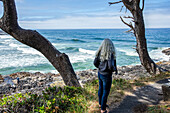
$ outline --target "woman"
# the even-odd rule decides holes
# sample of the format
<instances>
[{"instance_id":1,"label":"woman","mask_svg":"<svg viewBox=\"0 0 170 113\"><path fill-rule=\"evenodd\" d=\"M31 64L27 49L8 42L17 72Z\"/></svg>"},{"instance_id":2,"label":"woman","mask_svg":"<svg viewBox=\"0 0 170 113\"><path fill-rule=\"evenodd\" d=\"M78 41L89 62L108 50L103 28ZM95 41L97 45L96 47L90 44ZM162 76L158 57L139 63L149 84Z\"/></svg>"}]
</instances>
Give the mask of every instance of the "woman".
<instances>
[{"instance_id":1,"label":"woman","mask_svg":"<svg viewBox=\"0 0 170 113\"><path fill-rule=\"evenodd\" d=\"M107 108L106 102L107 104L107 99L109 94L112 82L112 72L116 71L115 72L115 74L117 74L116 57L115 47L114 46L111 40L109 39L104 39L104 40L99 48L96 53L96 56L94 62L95 67L99 68L98 69L99 88L98 92L99 102L99 107L101 107L101 113L107 113L106 106Z\"/></svg>"}]
</instances>

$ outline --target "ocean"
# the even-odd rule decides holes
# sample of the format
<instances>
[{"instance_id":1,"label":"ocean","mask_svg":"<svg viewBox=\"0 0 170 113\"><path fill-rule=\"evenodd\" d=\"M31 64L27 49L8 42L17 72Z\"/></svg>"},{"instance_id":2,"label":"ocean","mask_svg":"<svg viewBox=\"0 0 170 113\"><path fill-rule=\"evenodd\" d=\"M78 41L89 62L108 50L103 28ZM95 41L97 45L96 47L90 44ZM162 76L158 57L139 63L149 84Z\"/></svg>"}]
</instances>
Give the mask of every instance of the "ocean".
<instances>
[{"instance_id":1,"label":"ocean","mask_svg":"<svg viewBox=\"0 0 170 113\"><path fill-rule=\"evenodd\" d=\"M66 53L69 57L75 71L90 69L94 69L93 63L95 52L98 48L103 40L106 38L110 38L113 42L116 48L117 64L118 66L129 65L133 65L140 64L139 57L134 48L136 44L136 40L134 36L130 33L126 33L127 29L78 29L68 30L36 30L40 33L45 37L61 52ZM10 36L6 34L1 34L0 37L0 74L5 75L17 72L39 72L46 73L50 72L55 73L59 73L55 69L49 62L41 53L34 49L19 42ZM162 28L160 29L146 29L146 34L148 49L149 53L151 57L155 62L162 61L168 61L170 58L166 55L161 52L163 50L170 47L170 28Z\"/></svg>"}]
</instances>

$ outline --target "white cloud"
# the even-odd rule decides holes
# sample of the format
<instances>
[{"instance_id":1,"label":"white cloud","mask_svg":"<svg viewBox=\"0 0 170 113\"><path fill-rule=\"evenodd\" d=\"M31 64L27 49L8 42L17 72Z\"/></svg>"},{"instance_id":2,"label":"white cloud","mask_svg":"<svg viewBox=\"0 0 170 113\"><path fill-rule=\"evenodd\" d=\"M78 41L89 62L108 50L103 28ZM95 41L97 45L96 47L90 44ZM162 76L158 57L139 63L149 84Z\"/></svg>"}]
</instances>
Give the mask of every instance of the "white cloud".
<instances>
[{"instance_id":1,"label":"white cloud","mask_svg":"<svg viewBox=\"0 0 170 113\"><path fill-rule=\"evenodd\" d=\"M170 20L169 22L170 18L170 15L166 14L168 15L164 14L153 14L155 13L151 14L152 13L148 14L147 14L144 16L145 20L145 24L147 28L170 28Z\"/></svg>"},{"instance_id":2,"label":"white cloud","mask_svg":"<svg viewBox=\"0 0 170 113\"><path fill-rule=\"evenodd\" d=\"M19 22L22 27L25 28L42 29L81 29L85 28L83 29L94 28L125 28L126 26L121 22L119 17L117 16L118 17L114 16L116 17L68 17L61 19L57 19L42 21L21 21Z\"/></svg>"},{"instance_id":3,"label":"white cloud","mask_svg":"<svg viewBox=\"0 0 170 113\"><path fill-rule=\"evenodd\" d=\"M94 17L84 16L78 16L72 17L74 16L68 16L64 18L52 19L41 21L21 21L19 22L21 26L21 27L25 28L36 29L77 29L100 28L128 28L127 26L122 23L119 17L120 16L109 16L111 15L103 16L105 15L101 16L97 15L99 16ZM169 19L170 21L170 15L158 14L154 14L148 13L144 15L146 28L170 28L170 24Z\"/></svg>"}]
</instances>

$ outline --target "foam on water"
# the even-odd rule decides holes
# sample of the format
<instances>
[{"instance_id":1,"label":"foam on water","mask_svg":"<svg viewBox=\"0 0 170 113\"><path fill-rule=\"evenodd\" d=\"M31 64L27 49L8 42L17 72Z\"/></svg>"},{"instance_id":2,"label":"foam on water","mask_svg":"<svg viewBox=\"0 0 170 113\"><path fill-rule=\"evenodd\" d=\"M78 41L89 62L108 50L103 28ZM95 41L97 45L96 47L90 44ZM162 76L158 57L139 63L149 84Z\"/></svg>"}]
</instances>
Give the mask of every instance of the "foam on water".
<instances>
[{"instance_id":1,"label":"foam on water","mask_svg":"<svg viewBox=\"0 0 170 113\"><path fill-rule=\"evenodd\" d=\"M72 54L73 53L69 54L68 55L70 59L71 63L85 62L87 61L85 60L92 59L94 58L94 55L84 54L80 53Z\"/></svg>"},{"instance_id":2,"label":"foam on water","mask_svg":"<svg viewBox=\"0 0 170 113\"><path fill-rule=\"evenodd\" d=\"M117 51L124 52L126 54L124 55L131 56L138 56L137 52L133 49L123 49L117 48Z\"/></svg>"},{"instance_id":3,"label":"foam on water","mask_svg":"<svg viewBox=\"0 0 170 113\"><path fill-rule=\"evenodd\" d=\"M85 53L89 54L94 55L96 51L88 50L80 48L79 47L79 52Z\"/></svg>"},{"instance_id":4,"label":"foam on water","mask_svg":"<svg viewBox=\"0 0 170 113\"><path fill-rule=\"evenodd\" d=\"M48 72L52 73L56 73L54 74L60 73L56 70L29 70L28 72L35 73L38 71L38 72L43 73L50 73Z\"/></svg>"},{"instance_id":5,"label":"foam on water","mask_svg":"<svg viewBox=\"0 0 170 113\"><path fill-rule=\"evenodd\" d=\"M129 41L129 38L132 38L132 36L124 33L125 30L62 30L51 30L45 30L40 33L46 36L46 32L48 35L47 39L61 52L66 53L69 57L70 60L74 67L75 71L80 70L82 70L92 68L90 69L95 68L92 63L94 59L95 55L95 50L99 47L101 43L104 38L109 38L114 41L115 46L117 50L117 64L120 66L125 65L140 64L140 61L138 55L135 50L136 49L132 49L132 46L135 45L134 41ZM46 58L38 51L32 48L20 43L9 35L0 35L0 70L0 74L12 73L18 71L22 71L37 72L37 71L45 73L47 72L58 73L52 66ZM149 54L151 57L155 62L165 60L170 60L168 56L163 53L162 54L162 50L167 49L163 47L170 47L167 43L162 43L158 45L159 44L151 43L154 41L158 41L166 42L163 40L168 40L170 35L165 29L158 33L161 33L162 38L158 39L156 38L148 39L149 50ZM156 29L148 31L154 36L158 36L156 31L160 31L160 29L154 30ZM167 32L162 32L165 31Z\"/></svg>"},{"instance_id":6,"label":"foam on water","mask_svg":"<svg viewBox=\"0 0 170 113\"><path fill-rule=\"evenodd\" d=\"M170 57L169 56L164 54L163 52L162 54L162 50L168 49L166 48L168 47L161 47L163 48L159 48L155 50L153 50L150 52L149 53L151 58L156 61L169 61L170 59Z\"/></svg>"},{"instance_id":7,"label":"foam on water","mask_svg":"<svg viewBox=\"0 0 170 113\"><path fill-rule=\"evenodd\" d=\"M169 61L170 59L170 57L166 55L163 53L162 54L162 50L169 48L167 47L163 47L161 48L160 48L150 51L149 54L152 59L156 61ZM132 49L133 50L127 49L123 49L117 48L118 51L123 52L126 54L124 55L131 56L139 56L137 52L136 51Z\"/></svg>"},{"instance_id":8,"label":"foam on water","mask_svg":"<svg viewBox=\"0 0 170 113\"><path fill-rule=\"evenodd\" d=\"M18 47L17 50L22 51L22 53L26 54L30 54L43 56L40 52L34 49L29 47L30 48L22 48Z\"/></svg>"},{"instance_id":9,"label":"foam on water","mask_svg":"<svg viewBox=\"0 0 170 113\"><path fill-rule=\"evenodd\" d=\"M14 38L12 36L8 35L0 35L0 39L5 39Z\"/></svg>"},{"instance_id":10,"label":"foam on water","mask_svg":"<svg viewBox=\"0 0 170 113\"><path fill-rule=\"evenodd\" d=\"M1 68L15 67L19 67L32 66L36 66L34 65L46 63L49 61L45 60L47 59L42 57L36 56L34 56L31 58L27 56L21 55L12 54L7 56L6 55L2 55L0 56Z\"/></svg>"},{"instance_id":11,"label":"foam on water","mask_svg":"<svg viewBox=\"0 0 170 113\"><path fill-rule=\"evenodd\" d=\"M19 47L19 45L17 44L12 43L8 45L11 47Z\"/></svg>"}]
</instances>

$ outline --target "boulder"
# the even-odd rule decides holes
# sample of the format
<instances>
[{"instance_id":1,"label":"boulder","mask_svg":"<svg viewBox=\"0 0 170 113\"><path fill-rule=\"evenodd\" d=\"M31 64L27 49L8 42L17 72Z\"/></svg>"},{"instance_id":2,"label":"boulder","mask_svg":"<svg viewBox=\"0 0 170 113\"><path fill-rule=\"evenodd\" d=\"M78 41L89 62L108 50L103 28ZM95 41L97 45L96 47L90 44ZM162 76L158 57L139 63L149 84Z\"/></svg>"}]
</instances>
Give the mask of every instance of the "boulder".
<instances>
[{"instance_id":1,"label":"boulder","mask_svg":"<svg viewBox=\"0 0 170 113\"><path fill-rule=\"evenodd\" d=\"M21 87L23 87L23 89L30 89L31 88L31 84L25 84Z\"/></svg>"},{"instance_id":2,"label":"boulder","mask_svg":"<svg viewBox=\"0 0 170 113\"><path fill-rule=\"evenodd\" d=\"M164 101L170 101L170 84L166 84L162 85L162 87L163 97Z\"/></svg>"},{"instance_id":3,"label":"boulder","mask_svg":"<svg viewBox=\"0 0 170 113\"><path fill-rule=\"evenodd\" d=\"M170 55L170 48L166 49L161 52L167 54L165 55Z\"/></svg>"}]
</instances>

